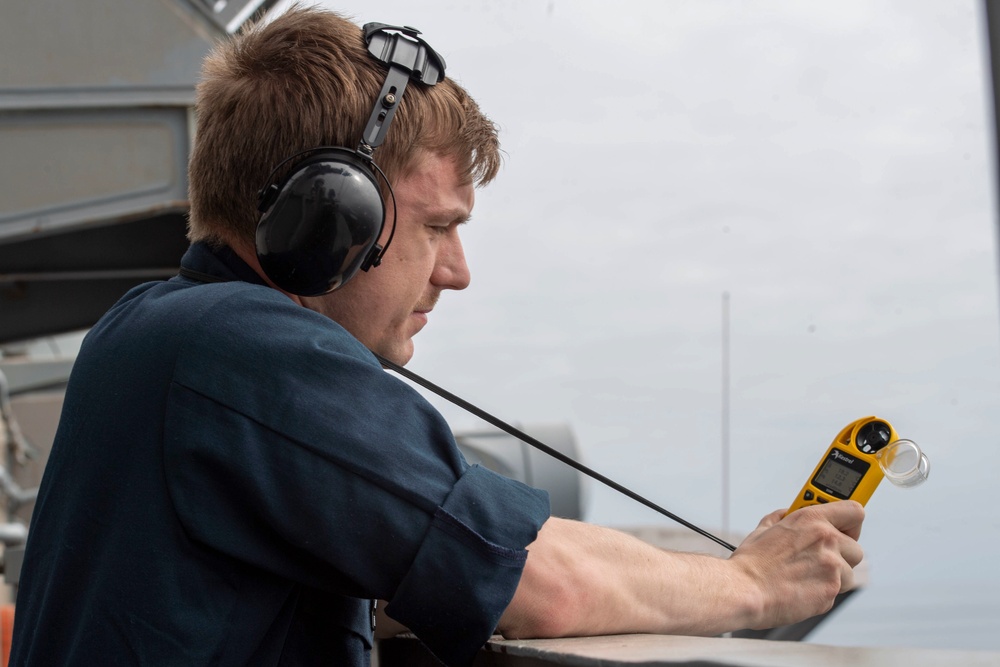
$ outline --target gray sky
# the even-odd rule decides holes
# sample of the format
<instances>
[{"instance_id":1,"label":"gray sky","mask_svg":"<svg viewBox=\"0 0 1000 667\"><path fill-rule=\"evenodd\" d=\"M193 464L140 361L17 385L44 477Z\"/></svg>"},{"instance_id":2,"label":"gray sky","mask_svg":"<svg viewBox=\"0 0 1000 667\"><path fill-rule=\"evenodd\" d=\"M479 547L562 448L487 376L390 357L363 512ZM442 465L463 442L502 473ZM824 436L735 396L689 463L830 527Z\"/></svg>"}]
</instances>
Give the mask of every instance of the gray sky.
<instances>
[{"instance_id":1,"label":"gray sky","mask_svg":"<svg viewBox=\"0 0 1000 667\"><path fill-rule=\"evenodd\" d=\"M1000 371L992 147L979 2L924 0L813 2L709 0L598 3L585 1L363 2L326 2L359 20L415 25L501 129L507 160L497 183L482 191L465 238L474 281L467 293L445 295L418 341L412 369L513 422L564 421L572 425L587 463L698 524L720 526L720 301L724 290L732 297L732 526L747 532L764 513L788 505L832 438L847 422L870 413L884 417L928 452L933 472L927 485L907 492L884 484L872 499L864 537L873 585L819 635L819 641L1000 649L1000 577L994 565L1000 530L993 480L1000 469ZM591 487L589 519L614 526L667 521L604 489ZM906 605L908 626L864 635L858 620ZM480 426L476 420L434 399L458 430ZM954 601L955 628L937 621Z\"/></svg>"}]
</instances>

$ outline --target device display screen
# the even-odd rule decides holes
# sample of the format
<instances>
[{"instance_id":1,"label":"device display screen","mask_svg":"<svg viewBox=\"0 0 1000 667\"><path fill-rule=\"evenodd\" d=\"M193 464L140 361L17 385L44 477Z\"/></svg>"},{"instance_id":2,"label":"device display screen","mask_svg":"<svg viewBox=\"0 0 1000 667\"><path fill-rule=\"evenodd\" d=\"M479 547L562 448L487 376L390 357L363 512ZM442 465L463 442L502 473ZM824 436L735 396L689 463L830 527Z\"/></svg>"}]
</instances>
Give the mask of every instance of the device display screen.
<instances>
[{"instance_id":1,"label":"device display screen","mask_svg":"<svg viewBox=\"0 0 1000 667\"><path fill-rule=\"evenodd\" d=\"M832 458L828 458L814 477L813 484L842 499L849 498L864 475L864 471L858 471Z\"/></svg>"}]
</instances>

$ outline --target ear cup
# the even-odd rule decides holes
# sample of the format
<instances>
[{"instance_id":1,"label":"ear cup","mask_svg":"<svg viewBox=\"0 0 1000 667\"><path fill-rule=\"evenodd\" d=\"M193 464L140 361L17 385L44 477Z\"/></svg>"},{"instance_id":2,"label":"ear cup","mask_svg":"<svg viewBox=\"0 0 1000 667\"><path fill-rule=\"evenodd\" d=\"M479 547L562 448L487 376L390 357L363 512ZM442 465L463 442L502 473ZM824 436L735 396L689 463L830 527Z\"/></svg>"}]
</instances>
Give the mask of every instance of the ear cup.
<instances>
[{"instance_id":1,"label":"ear cup","mask_svg":"<svg viewBox=\"0 0 1000 667\"><path fill-rule=\"evenodd\" d=\"M381 233L385 218L385 204L370 165L349 150L323 150L298 163L282 182L262 190L260 207L264 212L256 229L256 250L262 269L277 286L288 292L303 296L315 296L329 292L341 286L361 269L367 269L377 255L376 243Z\"/></svg>"}]
</instances>

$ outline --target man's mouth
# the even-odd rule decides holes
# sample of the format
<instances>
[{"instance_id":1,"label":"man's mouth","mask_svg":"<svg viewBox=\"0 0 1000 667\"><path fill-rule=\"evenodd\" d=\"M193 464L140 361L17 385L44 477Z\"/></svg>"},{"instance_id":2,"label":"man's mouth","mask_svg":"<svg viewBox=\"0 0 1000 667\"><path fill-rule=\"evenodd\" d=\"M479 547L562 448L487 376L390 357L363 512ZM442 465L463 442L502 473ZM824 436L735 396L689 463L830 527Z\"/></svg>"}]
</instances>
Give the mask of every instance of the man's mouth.
<instances>
[{"instance_id":1,"label":"man's mouth","mask_svg":"<svg viewBox=\"0 0 1000 667\"><path fill-rule=\"evenodd\" d=\"M431 309L417 309L413 311L412 315L420 321L422 326L426 324L428 320L428 315L431 311Z\"/></svg>"}]
</instances>

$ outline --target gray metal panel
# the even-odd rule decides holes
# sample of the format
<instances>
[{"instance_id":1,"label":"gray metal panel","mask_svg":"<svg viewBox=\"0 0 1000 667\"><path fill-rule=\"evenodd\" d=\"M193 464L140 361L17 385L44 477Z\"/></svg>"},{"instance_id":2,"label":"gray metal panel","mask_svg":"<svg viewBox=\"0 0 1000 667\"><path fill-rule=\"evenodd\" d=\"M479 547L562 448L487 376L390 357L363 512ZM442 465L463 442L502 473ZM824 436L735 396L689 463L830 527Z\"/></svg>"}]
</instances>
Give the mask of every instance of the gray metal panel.
<instances>
[{"instance_id":1,"label":"gray metal panel","mask_svg":"<svg viewBox=\"0 0 1000 667\"><path fill-rule=\"evenodd\" d=\"M0 243L13 242L29 234L56 232L90 223L104 224L130 216L185 208L187 197L186 167L193 128L191 109L201 61L221 33L188 3L163 0L95 0L68 3L61 0L17 0L18 8L7 12L0 25L0 44L5 54L18 54L0 59L7 64L0 73Z\"/></svg>"},{"instance_id":2,"label":"gray metal panel","mask_svg":"<svg viewBox=\"0 0 1000 667\"><path fill-rule=\"evenodd\" d=\"M132 285L173 272L186 245L184 219L188 206L187 166L195 122L192 108L202 60L217 40L238 29L252 13L268 10L277 0L12 0L5 5L0 28L0 342L88 327Z\"/></svg>"},{"instance_id":3,"label":"gray metal panel","mask_svg":"<svg viewBox=\"0 0 1000 667\"><path fill-rule=\"evenodd\" d=\"M187 206L187 183L186 168L189 152L189 113L185 107L172 108L120 108L17 111L0 114L0 181L3 185L0 203L0 244L18 241L37 234L59 232L89 224L106 224L110 221L168 210L185 210Z\"/></svg>"},{"instance_id":4,"label":"gray metal panel","mask_svg":"<svg viewBox=\"0 0 1000 667\"><path fill-rule=\"evenodd\" d=\"M235 32L250 18L265 12L277 2L277 0L252 0L240 2L229 0L189 0L191 4L201 11L220 29L230 34Z\"/></svg>"},{"instance_id":5,"label":"gray metal panel","mask_svg":"<svg viewBox=\"0 0 1000 667\"><path fill-rule=\"evenodd\" d=\"M573 468L522 442L530 472L530 485L550 491L551 514L555 516L572 519L583 519L586 503L584 476ZM581 454L577 447L575 438L568 424L544 424L531 426L528 433L533 437L575 460L580 462Z\"/></svg>"},{"instance_id":6,"label":"gray metal panel","mask_svg":"<svg viewBox=\"0 0 1000 667\"><path fill-rule=\"evenodd\" d=\"M776 642L731 638L675 636L646 634L527 640L493 638L481 651L474 664L479 667L615 667L770 667L996 667L1000 662L1000 652L990 651L948 650L899 647L868 647L828 646L795 642ZM410 663L383 663L383 667Z\"/></svg>"},{"instance_id":7,"label":"gray metal panel","mask_svg":"<svg viewBox=\"0 0 1000 667\"><path fill-rule=\"evenodd\" d=\"M33 391L56 388L61 389L68 380L75 358L61 356L43 360L33 359L26 356L20 357L16 356L10 357L5 356L0 359L0 372L6 377L9 392L12 396ZM51 415L51 422L57 422L59 415L58 410Z\"/></svg>"},{"instance_id":8,"label":"gray metal panel","mask_svg":"<svg viewBox=\"0 0 1000 667\"><path fill-rule=\"evenodd\" d=\"M583 477L576 470L498 429L492 430L456 433L456 441L469 463L477 463L504 476L550 492L551 515L573 519L582 519L584 511ZM569 426L564 424L535 424L522 428L525 432L557 451L576 460L580 460L575 439Z\"/></svg>"},{"instance_id":9,"label":"gray metal panel","mask_svg":"<svg viewBox=\"0 0 1000 667\"><path fill-rule=\"evenodd\" d=\"M0 110L159 105L190 106L202 61L216 40L237 30L248 19L268 11L278 0L73 0L12 0L4 5L4 19L0 24Z\"/></svg>"},{"instance_id":10,"label":"gray metal panel","mask_svg":"<svg viewBox=\"0 0 1000 667\"><path fill-rule=\"evenodd\" d=\"M14 7L5 7L4 19L0 24L0 40L6 65L0 68L0 109L26 108L26 99L32 108L69 108L93 105L96 99L118 100L124 94L131 104L141 103L144 93L155 103L160 103L164 92L190 91L197 78L201 61L220 32L188 3L161 0L13 0Z\"/></svg>"}]
</instances>

